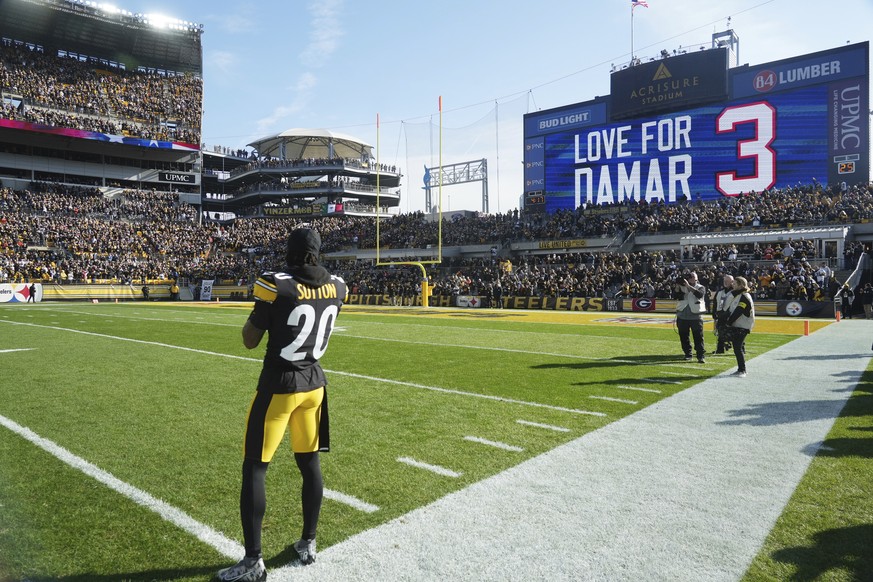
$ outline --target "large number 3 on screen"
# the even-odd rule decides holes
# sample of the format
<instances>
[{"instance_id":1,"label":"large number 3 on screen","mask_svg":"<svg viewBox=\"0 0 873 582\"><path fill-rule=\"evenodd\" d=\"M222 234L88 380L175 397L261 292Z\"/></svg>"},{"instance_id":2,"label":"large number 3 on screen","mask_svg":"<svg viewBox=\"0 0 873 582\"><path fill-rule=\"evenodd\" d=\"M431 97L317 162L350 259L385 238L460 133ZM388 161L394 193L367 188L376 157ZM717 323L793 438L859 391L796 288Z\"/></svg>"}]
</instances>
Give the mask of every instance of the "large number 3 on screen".
<instances>
[{"instance_id":1,"label":"large number 3 on screen","mask_svg":"<svg viewBox=\"0 0 873 582\"><path fill-rule=\"evenodd\" d=\"M738 177L736 171L716 173L717 188L724 196L735 196L753 191L760 192L774 186L776 179L776 153L770 146L775 139L776 129L776 111L769 103L759 102L725 108L716 119L718 134L734 132L739 124L751 123L755 125L755 138L737 141L737 159L753 159L754 170L751 175Z\"/></svg>"}]
</instances>

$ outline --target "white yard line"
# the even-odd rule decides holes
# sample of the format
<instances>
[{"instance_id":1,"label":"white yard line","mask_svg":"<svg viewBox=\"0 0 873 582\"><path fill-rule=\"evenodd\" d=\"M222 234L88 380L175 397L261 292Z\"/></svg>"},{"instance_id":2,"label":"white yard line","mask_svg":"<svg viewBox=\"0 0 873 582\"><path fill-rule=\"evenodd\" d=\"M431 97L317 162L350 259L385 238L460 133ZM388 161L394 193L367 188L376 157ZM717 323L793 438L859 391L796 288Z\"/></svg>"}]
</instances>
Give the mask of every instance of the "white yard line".
<instances>
[{"instance_id":1,"label":"white yard line","mask_svg":"<svg viewBox=\"0 0 873 582\"><path fill-rule=\"evenodd\" d=\"M512 452L524 452L523 448L497 441L488 440L480 437L470 436L464 436L464 440L477 443Z\"/></svg>"},{"instance_id":2,"label":"white yard line","mask_svg":"<svg viewBox=\"0 0 873 582\"><path fill-rule=\"evenodd\" d=\"M443 393L460 395L513 404L566 412L574 414L587 415L601 417L607 417L605 413L580 409L575 409L558 406L506 398L490 395L436 387L414 383L393 380L346 372L341 372L333 370L324 370L327 372L334 374L376 381L384 383L393 384L416 388Z\"/></svg>"},{"instance_id":3,"label":"white yard line","mask_svg":"<svg viewBox=\"0 0 873 582\"><path fill-rule=\"evenodd\" d=\"M356 378L377 382L427 390L442 393L489 400L524 406L554 410L576 414L606 417L605 413L585 410L575 409L539 403L505 398L495 396L420 384L353 373L326 369L326 373ZM179 350L220 357L260 363L262 359L222 353L151 341L123 337L62 327L0 320L0 323L63 331L114 340L123 341Z\"/></svg>"},{"instance_id":4,"label":"white yard line","mask_svg":"<svg viewBox=\"0 0 873 582\"><path fill-rule=\"evenodd\" d=\"M462 476L462 473L456 472L450 469L440 466L419 461L409 457L398 457L396 460L401 463L417 468L429 471L439 475L455 478Z\"/></svg>"},{"instance_id":5,"label":"white yard line","mask_svg":"<svg viewBox=\"0 0 873 582\"><path fill-rule=\"evenodd\" d=\"M140 505L156 513L165 520L177 526L213 548L229 559L238 560L245 552L243 546L206 525L199 522L184 512L121 480L53 442L38 435L28 428L0 415L0 424L28 441L44 450L68 465L95 479L104 485Z\"/></svg>"},{"instance_id":6,"label":"white yard line","mask_svg":"<svg viewBox=\"0 0 873 582\"><path fill-rule=\"evenodd\" d=\"M636 401L635 401L610 397L594 395L589 395L589 398L613 402L622 403L633 405L640 404Z\"/></svg>"},{"instance_id":7,"label":"white yard line","mask_svg":"<svg viewBox=\"0 0 873 582\"><path fill-rule=\"evenodd\" d=\"M662 391L655 389L638 387L623 385L617 385L616 388L627 390L644 392L660 394Z\"/></svg>"},{"instance_id":8,"label":"white yard line","mask_svg":"<svg viewBox=\"0 0 873 582\"><path fill-rule=\"evenodd\" d=\"M540 428L557 432L570 432L569 428L551 425L519 419L515 421L522 425Z\"/></svg>"},{"instance_id":9,"label":"white yard line","mask_svg":"<svg viewBox=\"0 0 873 582\"><path fill-rule=\"evenodd\" d=\"M655 383L672 384L677 385L683 382L656 378L641 378L640 381L647 382Z\"/></svg>"},{"instance_id":10,"label":"white yard line","mask_svg":"<svg viewBox=\"0 0 873 582\"><path fill-rule=\"evenodd\" d=\"M365 502L355 497L325 488L323 492L325 498L342 503L366 513L373 513L379 510L378 506Z\"/></svg>"}]
</instances>

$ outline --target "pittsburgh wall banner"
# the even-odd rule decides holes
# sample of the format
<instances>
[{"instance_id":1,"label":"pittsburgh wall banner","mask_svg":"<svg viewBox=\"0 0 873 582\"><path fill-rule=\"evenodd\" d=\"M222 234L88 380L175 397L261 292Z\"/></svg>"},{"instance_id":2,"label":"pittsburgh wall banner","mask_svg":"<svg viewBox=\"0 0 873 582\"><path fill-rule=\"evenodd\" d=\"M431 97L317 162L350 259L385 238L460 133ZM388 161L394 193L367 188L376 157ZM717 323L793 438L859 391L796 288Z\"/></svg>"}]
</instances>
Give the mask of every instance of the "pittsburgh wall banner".
<instances>
[{"instance_id":1,"label":"pittsburgh wall banner","mask_svg":"<svg viewBox=\"0 0 873 582\"><path fill-rule=\"evenodd\" d=\"M563 311L664 313L675 315L677 302L671 299L579 297L549 297L511 296L502 298L502 309ZM833 302L791 301L760 301L755 304L757 315L825 319L834 317ZM402 306L421 307L421 295L407 296L349 294L345 304L363 306ZM452 307L482 309L495 308L490 298L483 296L460 296L432 295L429 300L430 307Z\"/></svg>"},{"instance_id":2,"label":"pittsburgh wall banner","mask_svg":"<svg viewBox=\"0 0 873 582\"><path fill-rule=\"evenodd\" d=\"M33 296L31 296L30 288L30 284L0 284L0 303L25 303L29 301L37 302L42 300L43 291L42 284L38 283L35 286Z\"/></svg>"},{"instance_id":3,"label":"pittsburgh wall banner","mask_svg":"<svg viewBox=\"0 0 873 582\"><path fill-rule=\"evenodd\" d=\"M540 249L553 249L576 248L586 247L587 241L583 239L574 239L572 240L564 240L540 241L538 247Z\"/></svg>"},{"instance_id":4,"label":"pittsburgh wall banner","mask_svg":"<svg viewBox=\"0 0 873 582\"><path fill-rule=\"evenodd\" d=\"M297 215L301 216L318 215L323 214L323 209L321 205L306 205L308 206L294 207L264 207L264 214L270 216Z\"/></svg>"}]
</instances>

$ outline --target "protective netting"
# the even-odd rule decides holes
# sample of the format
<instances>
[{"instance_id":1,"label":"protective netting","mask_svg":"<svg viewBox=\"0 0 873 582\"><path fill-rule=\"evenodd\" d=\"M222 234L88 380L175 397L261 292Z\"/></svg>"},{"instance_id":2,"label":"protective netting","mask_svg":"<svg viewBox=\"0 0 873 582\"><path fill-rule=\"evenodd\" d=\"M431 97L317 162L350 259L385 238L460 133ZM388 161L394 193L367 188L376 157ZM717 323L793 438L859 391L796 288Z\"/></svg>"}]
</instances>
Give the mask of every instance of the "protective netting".
<instances>
[{"instance_id":1,"label":"protective netting","mask_svg":"<svg viewBox=\"0 0 873 582\"><path fill-rule=\"evenodd\" d=\"M400 212L427 211L424 186L425 168L431 168L431 211L435 213L440 206L437 167L485 160L487 168L487 208L483 208L483 188L480 182L461 183L448 185L443 181L441 201L442 211L486 211L491 214L504 213L518 207L523 188L523 115L528 112L528 93L510 99L493 101L486 104L454 109L444 101L441 121L438 111L428 118L401 122L397 139L397 158L404 174L401 192Z\"/></svg>"}]
</instances>

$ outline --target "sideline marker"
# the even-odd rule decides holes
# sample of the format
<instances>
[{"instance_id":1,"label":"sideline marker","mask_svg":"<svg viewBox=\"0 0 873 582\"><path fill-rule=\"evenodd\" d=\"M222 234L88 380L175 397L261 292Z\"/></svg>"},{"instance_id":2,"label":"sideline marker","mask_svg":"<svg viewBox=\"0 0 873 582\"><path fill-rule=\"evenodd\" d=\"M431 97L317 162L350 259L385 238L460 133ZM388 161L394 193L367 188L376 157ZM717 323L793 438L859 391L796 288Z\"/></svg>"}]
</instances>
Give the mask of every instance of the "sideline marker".
<instances>
[{"instance_id":1,"label":"sideline marker","mask_svg":"<svg viewBox=\"0 0 873 582\"><path fill-rule=\"evenodd\" d=\"M804 336L809 336L810 332L810 324L809 320L805 320L804 323Z\"/></svg>"},{"instance_id":2,"label":"sideline marker","mask_svg":"<svg viewBox=\"0 0 873 582\"><path fill-rule=\"evenodd\" d=\"M837 310L836 312L835 310L836 322L840 322L841 318L841 314L839 310Z\"/></svg>"}]
</instances>

